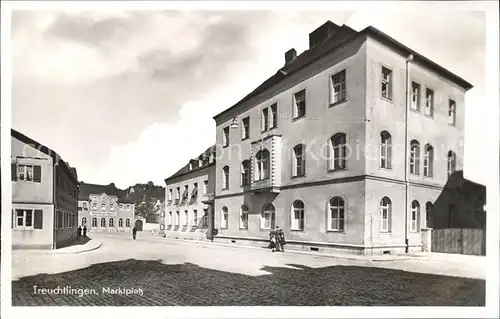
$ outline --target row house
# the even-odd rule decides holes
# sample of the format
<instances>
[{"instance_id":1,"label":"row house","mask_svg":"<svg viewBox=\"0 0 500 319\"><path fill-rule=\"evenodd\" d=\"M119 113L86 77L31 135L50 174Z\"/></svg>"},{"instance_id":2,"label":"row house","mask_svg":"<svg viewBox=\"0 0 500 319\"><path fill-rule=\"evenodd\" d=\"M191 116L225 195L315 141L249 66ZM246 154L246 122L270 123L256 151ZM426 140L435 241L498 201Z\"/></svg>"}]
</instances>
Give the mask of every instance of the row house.
<instances>
[{"instance_id":1,"label":"row house","mask_svg":"<svg viewBox=\"0 0 500 319\"><path fill-rule=\"evenodd\" d=\"M125 192L115 187L114 183L107 185L103 185L91 184L80 182L80 191L78 203L78 225L82 227L87 227L88 231L107 232L114 232L118 231L125 232L129 232L138 223L138 228L142 229L142 221L135 219L135 205L133 201L127 199Z\"/></svg>"},{"instance_id":2,"label":"row house","mask_svg":"<svg viewBox=\"0 0 500 319\"><path fill-rule=\"evenodd\" d=\"M78 195L78 186L77 171L66 162L53 150L17 131L11 129L11 148L12 212L12 248L56 249L72 243L77 239Z\"/></svg>"},{"instance_id":3,"label":"row house","mask_svg":"<svg viewBox=\"0 0 500 319\"><path fill-rule=\"evenodd\" d=\"M191 160L182 168L177 172L165 180L166 186L166 201L164 210L161 214L160 219L160 230L165 237L170 237L196 239L202 239L211 238L213 227L214 188L215 182L215 148L213 145L196 158Z\"/></svg>"},{"instance_id":4,"label":"row house","mask_svg":"<svg viewBox=\"0 0 500 319\"><path fill-rule=\"evenodd\" d=\"M464 147L464 95L473 86L466 81L373 27L358 32L345 25L340 26L328 21L309 35L309 49L298 56L294 48L285 53L285 65L242 100L214 117L216 124L216 141L214 225L218 233L214 240L247 243L267 242L269 230L278 225L285 231L288 245L316 250L338 250L364 254L422 250L422 232L427 231L433 220L433 205L443 192L450 175L462 170ZM179 180L168 190L178 196L185 193L187 183ZM460 207L449 198L441 205L450 211L449 216L456 216ZM171 209L175 217L182 216L184 209Z\"/></svg>"}]
</instances>

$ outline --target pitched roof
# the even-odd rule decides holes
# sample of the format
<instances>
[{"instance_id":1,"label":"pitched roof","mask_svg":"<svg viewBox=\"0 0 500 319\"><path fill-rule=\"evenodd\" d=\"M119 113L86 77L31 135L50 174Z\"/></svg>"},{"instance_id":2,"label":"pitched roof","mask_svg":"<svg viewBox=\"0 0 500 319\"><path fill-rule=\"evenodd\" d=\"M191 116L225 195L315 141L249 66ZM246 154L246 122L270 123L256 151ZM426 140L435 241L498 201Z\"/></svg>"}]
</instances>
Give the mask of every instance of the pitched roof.
<instances>
[{"instance_id":1,"label":"pitched roof","mask_svg":"<svg viewBox=\"0 0 500 319\"><path fill-rule=\"evenodd\" d=\"M204 168L210 166L214 164L215 160L211 163L209 162L210 154L215 155L215 145L212 145L194 159L192 159L183 167L178 171L169 177L165 179L165 182L174 178L203 169ZM201 166L197 166L199 165L199 159L203 159L203 162ZM190 164L192 164L192 169L190 169Z\"/></svg>"},{"instance_id":2,"label":"pitched roof","mask_svg":"<svg viewBox=\"0 0 500 319\"><path fill-rule=\"evenodd\" d=\"M225 114L276 85L292 74L311 64L320 58L338 48L364 36L369 36L391 47L405 55L413 54L414 61L442 75L446 78L467 90L471 89L473 85L434 62L421 55L384 33L375 28L370 26L358 32L345 25L338 26L330 21L328 21L319 28L326 26L331 28L332 32L320 43L305 51L280 69L255 89L231 107L214 116L215 120L222 115Z\"/></svg>"},{"instance_id":3,"label":"pitched roof","mask_svg":"<svg viewBox=\"0 0 500 319\"><path fill-rule=\"evenodd\" d=\"M46 146L32 139L16 130L11 129L11 136L15 138L28 145L30 145L39 151L51 157L52 157L53 161L59 165L69 173L68 175L73 178L74 182L78 182L77 173L76 168L70 166L70 164L62 159L62 158L58 153Z\"/></svg>"},{"instance_id":4,"label":"pitched roof","mask_svg":"<svg viewBox=\"0 0 500 319\"><path fill-rule=\"evenodd\" d=\"M133 203L133 201L127 199L127 192L123 190L117 188L114 183L109 184L107 185L89 184L82 182L80 182L79 196L79 200L88 200L91 194L99 194L99 195L104 193L108 195L113 195L118 197L119 202L129 203Z\"/></svg>"}]
</instances>

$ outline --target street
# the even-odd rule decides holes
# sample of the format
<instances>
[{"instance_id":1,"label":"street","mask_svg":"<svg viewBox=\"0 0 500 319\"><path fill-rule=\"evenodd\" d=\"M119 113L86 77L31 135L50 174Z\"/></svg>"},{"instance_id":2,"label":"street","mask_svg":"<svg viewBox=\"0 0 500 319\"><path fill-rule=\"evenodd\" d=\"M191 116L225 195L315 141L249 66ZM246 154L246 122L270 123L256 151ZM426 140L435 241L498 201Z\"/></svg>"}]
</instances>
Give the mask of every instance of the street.
<instances>
[{"instance_id":1,"label":"street","mask_svg":"<svg viewBox=\"0 0 500 319\"><path fill-rule=\"evenodd\" d=\"M13 306L252 306L460 306L485 306L485 278L464 278L470 273L483 271L466 271L450 262L419 260L379 262L340 259L291 253L274 253L264 250L220 246L209 243L199 243L167 240L153 237L151 233L140 232L135 242L129 234L118 233L108 234L90 234L97 240L102 241L102 246L96 250L77 254L57 255L30 255L17 251L13 252L12 272L13 276L12 289ZM34 285L38 290L71 287L74 291L85 289L93 293L80 295L76 293L34 293Z\"/></svg>"}]
</instances>

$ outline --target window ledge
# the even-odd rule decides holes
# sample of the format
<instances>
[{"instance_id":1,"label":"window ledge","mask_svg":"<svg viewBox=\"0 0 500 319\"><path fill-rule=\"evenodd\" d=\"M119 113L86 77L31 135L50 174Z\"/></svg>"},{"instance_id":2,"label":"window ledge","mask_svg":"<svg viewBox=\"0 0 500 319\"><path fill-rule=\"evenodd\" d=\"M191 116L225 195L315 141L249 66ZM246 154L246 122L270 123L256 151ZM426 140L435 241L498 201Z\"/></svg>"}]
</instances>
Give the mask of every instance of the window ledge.
<instances>
[{"instance_id":1,"label":"window ledge","mask_svg":"<svg viewBox=\"0 0 500 319\"><path fill-rule=\"evenodd\" d=\"M383 235L392 235L392 232L388 231L380 231L380 234Z\"/></svg>"},{"instance_id":2,"label":"window ledge","mask_svg":"<svg viewBox=\"0 0 500 319\"><path fill-rule=\"evenodd\" d=\"M393 99L391 98L389 98L381 96L380 98L383 100L388 101L386 102L394 103Z\"/></svg>"},{"instance_id":3,"label":"window ledge","mask_svg":"<svg viewBox=\"0 0 500 319\"><path fill-rule=\"evenodd\" d=\"M348 101L347 98L343 98L345 99L332 103L330 103L329 107L333 107L346 103Z\"/></svg>"},{"instance_id":4,"label":"window ledge","mask_svg":"<svg viewBox=\"0 0 500 319\"><path fill-rule=\"evenodd\" d=\"M290 229L291 232L305 232L305 229Z\"/></svg>"},{"instance_id":5,"label":"window ledge","mask_svg":"<svg viewBox=\"0 0 500 319\"><path fill-rule=\"evenodd\" d=\"M379 167L380 170L385 171L392 171L392 167L387 168L385 167Z\"/></svg>"},{"instance_id":6,"label":"window ledge","mask_svg":"<svg viewBox=\"0 0 500 319\"><path fill-rule=\"evenodd\" d=\"M229 146L229 144L225 145L223 145L223 148L228 148Z\"/></svg>"},{"instance_id":7,"label":"window ledge","mask_svg":"<svg viewBox=\"0 0 500 319\"><path fill-rule=\"evenodd\" d=\"M326 172L330 173L333 173L343 171L347 171L347 168L339 168L335 169L330 169Z\"/></svg>"},{"instance_id":8,"label":"window ledge","mask_svg":"<svg viewBox=\"0 0 500 319\"><path fill-rule=\"evenodd\" d=\"M276 125L277 126L270 127L268 130L268 132L275 130L279 127Z\"/></svg>"},{"instance_id":9,"label":"window ledge","mask_svg":"<svg viewBox=\"0 0 500 319\"><path fill-rule=\"evenodd\" d=\"M245 227L239 227L239 230L248 230L248 227L244 228Z\"/></svg>"},{"instance_id":10,"label":"window ledge","mask_svg":"<svg viewBox=\"0 0 500 319\"><path fill-rule=\"evenodd\" d=\"M307 115L301 115L303 116L295 117L293 118L292 121L293 122L300 120L304 118L306 118Z\"/></svg>"},{"instance_id":11,"label":"window ledge","mask_svg":"<svg viewBox=\"0 0 500 319\"><path fill-rule=\"evenodd\" d=\"M340 230L328 229L327 232L329 233L333 233L346 234L346 231L344 230Z\"/></svg>"},{"instance_id":12,"label":"window ledge","mask_svg":"<svg viewBox=\"0 0 500 319\"><path fill-rule=\"evenodd\" d=\"M410 106L410 111L420 115L421 113L420 109L412 109Z\"/></svg>"},{"instance_id":13,"label":"window ledge","mask_svg":"<svg viewBox=\"0 0 500 319\"><path fill-rule=\"evenodd\" d=\"M291 176L291 179L297 179L306 177L306 174L302 174L300 175L295 175Z\"/></svg>"},{"instance_id":14,"label":"window ledge","mask_svg":"<svg viewBox=\"0 0 500 319\"><path fill-rule=\"evenodd\" d=\"M250 139L249 135L248 137L242 138L241 141L246 141L246 140Z\"/></svg>"},{"instance_id":15,"label":"window ledge","mask_svg":"<svg viewBox=\"0 0 500 319\"><path fill-rule=\"evenodd\" d=\"M425 114L424 115L424 116L430 119L434 119L434 116L433 115Z\"/></svg>"}]
</instances>

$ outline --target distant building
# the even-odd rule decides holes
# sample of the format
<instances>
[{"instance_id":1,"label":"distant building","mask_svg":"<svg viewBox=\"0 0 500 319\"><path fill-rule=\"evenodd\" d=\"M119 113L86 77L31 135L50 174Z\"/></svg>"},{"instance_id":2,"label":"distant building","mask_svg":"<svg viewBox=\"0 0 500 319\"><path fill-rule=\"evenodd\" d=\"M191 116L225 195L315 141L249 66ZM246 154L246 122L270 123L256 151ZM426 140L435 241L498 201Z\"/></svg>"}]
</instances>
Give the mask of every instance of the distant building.
<instances>
[{"instance_id":1,"label":"distant building","mask_svg":"<svg viewBox=\"0 0 500 319\"><path fill-rule=\"evenodd\" d=\"M114 184L105 185L87 184L80 181L80 191L78 203L78 226L86 226L89 231L108 231L131 231L136 222L135 217L135 203L125 198L125 192L115 187Z\"/></svg>"},{"instance_id":2,"label":"distant building","mask_svg":"<svg viewBox=\"0 0 500 319\"><path fill-rule=\"evenodd\" d=\"M36 141L15 130L11 130L12 151L11 156L12 204L12 248L28 248L55 249L73 242L77 238L78 198L78 186L77 171L61 158L56 152Z\"/></svg>"},{"instance_id":3,"label":"distant building","mask_svg":"<svg viewBox=\"0 0 500 319\"><path fill-rule=\"evenodd\" d=\"M191 160L180 170L165 180L166 184L166 196L165 213L160 219L160 231L164 231L166 237L173 237L199 239L211 238L213 226L213 215L215 176L215 148L211 147L196 158Z\"/></svg>"}]
</instances>

